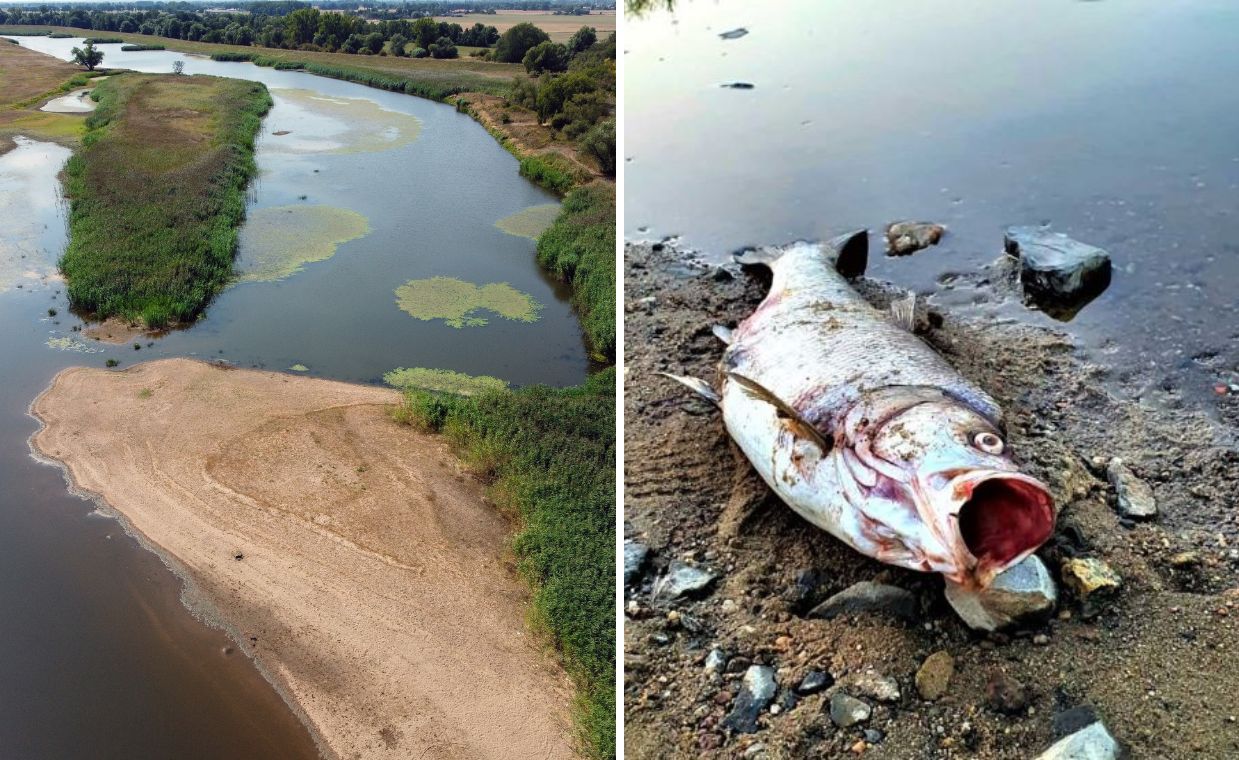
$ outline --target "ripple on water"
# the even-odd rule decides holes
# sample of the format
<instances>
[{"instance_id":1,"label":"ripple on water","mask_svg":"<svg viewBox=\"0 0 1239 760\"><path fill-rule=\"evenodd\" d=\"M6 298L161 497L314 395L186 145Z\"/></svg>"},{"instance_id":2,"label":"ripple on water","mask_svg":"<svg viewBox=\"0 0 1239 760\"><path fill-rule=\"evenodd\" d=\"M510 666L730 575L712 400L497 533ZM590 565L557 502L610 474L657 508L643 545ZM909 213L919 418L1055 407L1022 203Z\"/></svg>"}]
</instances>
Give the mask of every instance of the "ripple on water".
<instances>
[{"instance_id":1,"label":"ripple on water","mask_svg":"<svg viewBox=\"0 0 1239 760\"><path fill-rule=\"evenodd\" d=\"M339 245L365 235L369 230L368 220L364 216L348 209L317 205L297 205L257 209L249 213L239 235L238 276L236 282L259 282L280 280L300 272L305 264L322 261L333 256Z\"/></svg>"},{"instance_id":2,"label":"ripple on water","mask_svg":"<svg viewBox=\"0 0 1239 760\"><path fill-rule=\"evenodd\" d=\"M539 317L542 305L528 294L517 290L507 283L490 283L481 286L455 278L436 277L410 281L396 289L397 302L400 308L419 320L428 321L441 319L450 327L459 328L486 325L489 320L478 312L489 311L505 319L524 322L535 322Z\"/></svg>"}]
</instances>

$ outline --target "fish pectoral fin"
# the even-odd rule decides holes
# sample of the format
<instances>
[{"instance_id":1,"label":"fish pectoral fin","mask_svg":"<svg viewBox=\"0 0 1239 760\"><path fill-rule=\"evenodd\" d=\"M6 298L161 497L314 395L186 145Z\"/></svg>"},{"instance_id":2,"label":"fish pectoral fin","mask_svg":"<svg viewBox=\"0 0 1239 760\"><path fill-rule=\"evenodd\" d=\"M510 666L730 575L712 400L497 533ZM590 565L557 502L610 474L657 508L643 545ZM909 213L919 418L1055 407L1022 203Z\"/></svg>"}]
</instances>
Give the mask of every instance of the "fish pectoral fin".
<instances>
[{"instance_id":1,"label":"fish pectoral fin","mask_svg":"<svg viewBox=\"0 0 1239 760\"><path fill-rule=\"evenodd\" d=\"M687 376L681 376L663 372L659 372L658 374L673 380L683 385L717 406L721 404L721 398L717 392L704 381L698 378Z\"/></svg>"},{"instance_id":2,"label":"fish pectoral fin","mask_svg":"<svg viewBox=\"0 0 1239 760\"><path fill-rule=\"evenodd\" d=\"M717 339L725 345L731 345L733 337L731 329L717 324L712 326L712 333Z\"/></svg>"},{"instance_id":3,"label":"fish pectoral fin","mask_svg":"<svg viewBox=\"0 0 1239 760\"><path fill-rule=\"evenodd\" d=\"M785 420L793 433L816 444L824 455L832 449L832 444L810 423L806 420L792 407L756 381L734 372L729 372L728 377L739 385L748 396L775 407L779 416Z\"/></svg>"},{"instance_id":4,"label":"fish pectoral fin","mask_svg":"<svg viewBox=\"0 0 1239 760\"><path fill-rule=\"evenodd\" d=\"M917 297L915 292L909 291L905 298L890 302L890 310L893 321L899 326L910 332L915 331L915 313Z\"/></svg>"}]
</instances>

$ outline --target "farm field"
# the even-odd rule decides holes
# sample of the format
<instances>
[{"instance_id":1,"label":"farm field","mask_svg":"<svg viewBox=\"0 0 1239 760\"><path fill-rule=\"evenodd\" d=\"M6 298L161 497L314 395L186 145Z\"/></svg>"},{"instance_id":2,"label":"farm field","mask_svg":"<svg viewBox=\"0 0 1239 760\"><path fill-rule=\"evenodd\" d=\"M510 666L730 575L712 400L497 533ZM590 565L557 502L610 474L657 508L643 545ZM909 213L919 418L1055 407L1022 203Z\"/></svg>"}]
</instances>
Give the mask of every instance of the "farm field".
<instances>
[{"instance_id":1,"label":"farm field","mask_svg":"<svg viewBox=\"0 0 1239 760\"><path fill-rule=\"evenodd\" d=\"M616 30L616 16L614 11L597 11L586 16L558 15L542 11L500 10L495 14L464 14L457 16L437 16L436 20L459 24L467 28L477 23L495 27L501 33L520 23L531 23L548 33L554 42L565 42L582 26L595 27L601 39Z\"/></svg>"}]
</instances>

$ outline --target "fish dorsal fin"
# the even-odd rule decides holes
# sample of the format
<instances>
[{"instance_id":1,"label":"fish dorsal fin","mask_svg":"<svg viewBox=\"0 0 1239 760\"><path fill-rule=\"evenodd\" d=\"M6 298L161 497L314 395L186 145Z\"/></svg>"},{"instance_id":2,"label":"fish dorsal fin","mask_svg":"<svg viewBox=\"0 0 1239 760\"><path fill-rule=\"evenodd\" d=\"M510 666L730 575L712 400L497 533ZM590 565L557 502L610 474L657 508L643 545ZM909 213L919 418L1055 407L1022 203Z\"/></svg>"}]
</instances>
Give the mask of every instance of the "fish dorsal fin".
<instances>
[{"instance_id":1,"label":"fish dorsal fin","mask_svg":"<svg viewBox=\"0 0 1239 760\"><path fill-rule=\"evenodd\" d=\"M823 435L798 412L772 392L754 380L733 372L729 372L728 377L739 385L749 397L771 405L777 410L779 417L786 419L796 434L815 443L825 455L834 447Z\"/></svg>"},{"instance_id":2,"label":"fish dorsal fin","mask_svg":"<svg viewBox=\"0 0 1239 760\"><path fill-rule=\"evenodd\" d=\"M726 345L731 345L733 337L732 334L732 330L722 325L716 325L718 324L712 326L712 334L721 342Z\"/></svg>"},{"instance_id":3,"label":"fish dorsal fin","mask_svg":"<svg viewBox=\"0 0 1239 760\"><path fill-rule=\"evenodd\" d=\"M890 307L891 315L895 323L909 332L914 332L915 326L916 292L908 291L906 297L891 302Z\"/></svg>"},{"instance_id":4,"label":"fish dorsal fin","mask_svg":"<svg viewBox=\"0 0 1239 760\"><path fill-rule=\"evenodd\" d=\"M841 276L850 279L863 275L867 267L868 255L868 229L860 229L837 236L822 243L800 241L782 246L770 246L744 249L733 256L734 260L743 266L764 266L773 270L774 264L788 252L802 247L809 246L819 251Z\"/></svg>"},{"instance_id":5,"label":"fish dorsal fin","mask_svg":"<svg viewBox=\"0 0 1239 760\"><path fill-rule=\"evenodd\" d=\"M718 393L704 381L698 378L687 376L681 376L663 372L659 372L658 374L673 380L685 386L712 403L716 406L720 405L721 399Z\"/></svg>"}]
</instances>

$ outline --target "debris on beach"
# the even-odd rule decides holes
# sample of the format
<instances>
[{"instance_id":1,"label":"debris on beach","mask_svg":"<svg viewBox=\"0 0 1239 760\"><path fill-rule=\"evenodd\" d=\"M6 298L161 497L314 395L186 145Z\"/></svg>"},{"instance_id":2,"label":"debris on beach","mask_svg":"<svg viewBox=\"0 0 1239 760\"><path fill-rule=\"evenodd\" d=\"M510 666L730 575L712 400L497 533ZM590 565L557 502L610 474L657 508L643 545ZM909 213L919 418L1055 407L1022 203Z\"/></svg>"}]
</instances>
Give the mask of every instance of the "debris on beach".
<instances>
[{"instance_id":1,"label":"debris on beach","mask_svg":"<svg viewBox=\"0 0 1239 760\"><path fill-rule=\"evenodd\" d=\"M908 255L925 248L938 244L947 230L944 226L929 222L907 221L902 221L889 224L885 234L887 245L887 256L901 256Z\"/></svg>"}]
</instances>

